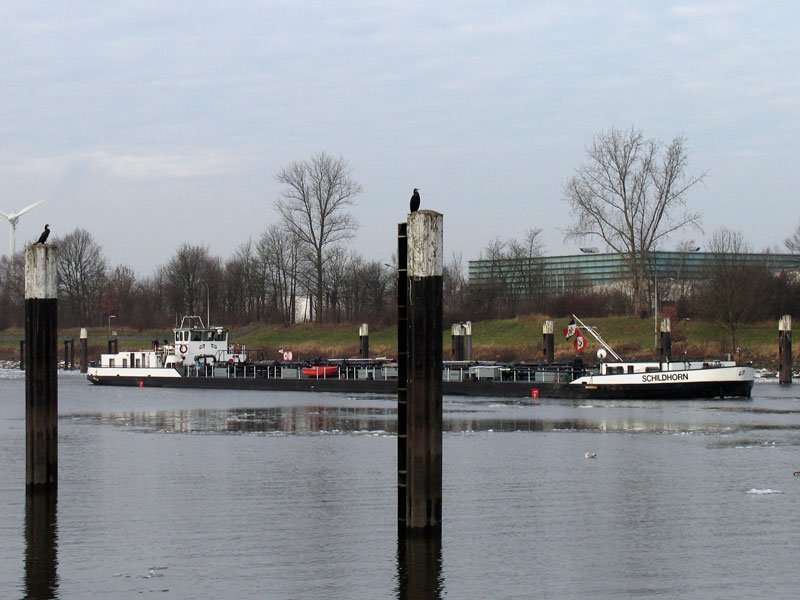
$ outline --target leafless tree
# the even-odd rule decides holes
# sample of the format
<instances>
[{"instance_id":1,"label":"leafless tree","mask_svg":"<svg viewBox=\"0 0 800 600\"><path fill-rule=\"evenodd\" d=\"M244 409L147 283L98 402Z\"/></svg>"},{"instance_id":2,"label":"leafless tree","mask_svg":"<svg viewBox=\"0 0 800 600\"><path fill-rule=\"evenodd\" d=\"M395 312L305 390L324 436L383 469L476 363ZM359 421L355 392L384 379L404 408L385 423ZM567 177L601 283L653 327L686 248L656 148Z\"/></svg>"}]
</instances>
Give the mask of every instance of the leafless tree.
<instances>
[{"instance_id":1,"label":"leafless tree","mask_svg":"<svg viewBox=\"0 0 800 600\"><path fill-rule=\"evenodd\" d=\"M540 239L541 228L527 230L521 240L511 239L508 243L507 252L509 277L508 294L513 300L514 313L518 311L518 303L523 300L528 302L529 308L534 308L544 291L542 278L543 266L540 260L542 253L543 245Z\"/></svg>"},{"instance_id":2,"label":"leafless tree","mask_svg":"<svg viewBox=\"0 0 800 600\"><path fill-rule=\"evenodd\" d=\"M800 225L798 225L794 231L790 236L785 239L784 243L786 247L791 253L796 254L800 254Z\"/></svg>"},{"instance_id":3,"label":"leafless tree","mask_svg":"<svg viewBox=\"0 0 800 600\"><path fill-rule=\"evenodd\" d=\"M671 234L688 226L699 227L701 213L688 211L685 207L689 190L704 179L704 174L697 176L687 175L688 157L685 138L678 135L668 146L656 139L646 139L642 131L631 128L628 132L615 129L596 135L591 147L587 149L587 160L564 186L565 199L569 204L575 217L573 224L566 231L565 239L581 239L595 235L625 258L630 275L634 308L638 312L646 303L646 281L649 276L649 253Z\"/></svg>"},{"instance_id":4,"label":"leafless tree","mask_svg":"<svg viewBox=\"0 0 800 600\"><path fill-rule=\"evenodd\" d=\"M752 321L756 314L761 297L761 290L765 288L766 281L772 277L765 265L754 265L746 261L744 254L749 254L751 250L740 232L723 229L719 229L713 233L707 248L713 256L706 269L701 299L704 315L717 321L726 333L730 342L730 352L736 351L737 343L737 336L743 324Z\"/></svg>"},{"instance_id":5,"label":"leafless tree","mask_svg":"<svg viewBox=\"0 0 800 600\"><path fill-rule=\"evenodd\" d=\"M11 256L3 256L0 260L0 329L12 326L23 327L25 318L24 307L24 253L19 252Z\"/></svg>"},{"instance_id":6,"label":"leafless tree","mask_svg":"<svg viewBox=\"0 0 800 600\"><path fill-rule=\"evenodd\" d=\"M348 210L363 188L352 178L350 169L344 159L332 157L323 152L313 156L308 160L294 162L281 170L276 176L276 180L284 186L275 205L281 215L286 226L299 241L303 258L309 262L313 273L316 304L316 320L321 322L324 318L324 311L319 309L324 305L325 291L325 268L330 256L329 250L339 242L351 238L357 227L355 220Z\"/></svg>"},{"instance_id":7,"label":"leafless tree","mask_svg":"<svg viewBox=\"0 0 800 600\"><path fill-rule=\"evenodd\" d=\"M196 246L184 242L163 269L163 283L166 290L169 305L177 315L204 315L211 310L211 300L216 297L216 293L221 283L221 270L219 258L209 256L208 247Z\"/></svg>"},{"instance_id":8,"label":"leafless tree","mask_svg":"<svg viewBox=\"0 0 800 600\"><path fill-rule=\"evenodd\" d=\"M269 296L266 300L274 313L278 315L281 322L287 325L296 322L296 312L299 281L298 277L300 268L299 247L299 240L291 231L276 224L272 224L261 235L257 243L257 254L269 291Z\"/></svg>"},{"instance_id":9,"label":"leafless tree","mask_svg":"<svg viewBox=\"0 0 800 600\"><path fill-rule=\"evenodd\" d=\"M63 310L73 324L84 325L98 322L102 312L104 298L107 287L107 265L100 246L95 242L93 236L85 229L76 229L75 231L53 241L58 248L57 259L58 263L59 293L64 305Z\"/></svg>"},{"instance_id":10,"label":"leafless tree","mask_svg":"<svg viewBox=\"0 0 800 600\"><path fill-rule=\"evenodd\" d=\"M466 310L468 286L467 279L464 267L463 255L460 253L453 253L449 262L444 265L443 276L443 300L445 316L446 320L454 321L469 320L471 317Z\"/></svg>"}]
</instances>

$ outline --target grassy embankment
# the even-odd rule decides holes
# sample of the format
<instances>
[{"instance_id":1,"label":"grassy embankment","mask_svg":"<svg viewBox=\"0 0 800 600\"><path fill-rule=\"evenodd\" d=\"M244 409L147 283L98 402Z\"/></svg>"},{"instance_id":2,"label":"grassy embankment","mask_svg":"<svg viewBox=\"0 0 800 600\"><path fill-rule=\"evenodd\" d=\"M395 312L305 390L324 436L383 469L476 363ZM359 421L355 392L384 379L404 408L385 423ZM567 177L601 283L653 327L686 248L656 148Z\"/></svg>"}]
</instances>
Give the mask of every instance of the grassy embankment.
<instances>
[{"instance_id":1,"label":"grassy embankment","mask_svg":"<svg viewBox=\"0 0 800 600\"><path fill-rule=\"evenodd\" d=\"M277 350L282 348L293 351L295 359L306 360L322 357L354 357L358 351L358 326L354 324L334 325L299 324L288 328L274 325L252 325L232 328L232 339L249 347L263 349L268 356L278 357ZM473 323L473 357L482 360L540 360L542 356L542 326L545 316L535 315L521 318ZM654 345L654 320L631 317L583 318L586 324L596 327L606 341L624 358L649 358L657 355ZM731 350L725 334L719 326L708 321L673 321L673 358L701 358L720 357ZM777 364L777 321L743 326L738 334L737 342L741 349L740 360L753 362L760 366L773 366ZM172 337L169 330L136 331L117 326L121 350L147 348L153 339L163 340ZM370 348L372 356L396 356L396 329L370 327ZM0 331L0 359L18 359L19 343L25 332L11 329ZM571 340L565 340L561 332L568 319L555 319L556 358L567 359L574 355ZM106 327L89 329L90 356L93 360L105 349ZM59 355L63 352L63 338L74 338L78 353L78 329L61 330L59 337ZM450 357L450 326L443 333L444 357ZM599 345L588 336L587 355L593 355Z\"/></svg>"}]
</instances>

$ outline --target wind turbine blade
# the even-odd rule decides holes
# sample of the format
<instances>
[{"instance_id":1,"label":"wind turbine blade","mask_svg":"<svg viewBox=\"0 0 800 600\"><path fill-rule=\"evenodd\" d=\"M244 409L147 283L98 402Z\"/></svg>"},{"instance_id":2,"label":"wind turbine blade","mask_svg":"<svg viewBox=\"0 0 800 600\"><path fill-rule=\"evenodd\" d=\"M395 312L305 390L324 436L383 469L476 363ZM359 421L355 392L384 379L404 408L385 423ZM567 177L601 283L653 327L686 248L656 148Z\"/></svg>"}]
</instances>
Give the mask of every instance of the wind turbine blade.
<instances>
[{"instance_id":1,"label":"wind turbine blade","mask_svg":"<svg viewBox=\"0 0 800 600\"><path fill-rule=\"evenodd\" d=\"M10 215L5 213L1 211L0 210L0 215L1 215L5 218L10 221Z\"/></svg>"},{"instance_id":2,"label":"wind turbine blade","mask_svg":"<svg viewBox=\"0 0 800 600\"><path fill-rule=\"evenodd\" d=\"M17 210L16 216L20 216L24 214L30 210L44 202L49 198L45 197L23 208L18 211Z\"/></svg>"}]
</instances>

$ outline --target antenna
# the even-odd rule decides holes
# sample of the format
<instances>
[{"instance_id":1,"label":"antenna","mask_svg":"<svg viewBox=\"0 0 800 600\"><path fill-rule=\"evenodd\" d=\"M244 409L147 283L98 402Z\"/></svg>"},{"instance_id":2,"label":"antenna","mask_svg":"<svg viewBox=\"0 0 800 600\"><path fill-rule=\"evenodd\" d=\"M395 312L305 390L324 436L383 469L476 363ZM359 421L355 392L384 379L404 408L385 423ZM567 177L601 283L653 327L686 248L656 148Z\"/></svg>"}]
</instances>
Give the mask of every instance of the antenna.
<instances>
[{"instance_id":1,"label":"antenna","mask_svg":"<svg viewBox=\"0 0 800 600\"><path fill-rule=\"evenodd\" d=\"M45 197L15 212L7 213L0 211L0 215L7 219L10 226L9 253L9 257L13 257L15 253L15 239L16 227L21 216L44 202L49 198Z\"/></svg>"}]
</instances>

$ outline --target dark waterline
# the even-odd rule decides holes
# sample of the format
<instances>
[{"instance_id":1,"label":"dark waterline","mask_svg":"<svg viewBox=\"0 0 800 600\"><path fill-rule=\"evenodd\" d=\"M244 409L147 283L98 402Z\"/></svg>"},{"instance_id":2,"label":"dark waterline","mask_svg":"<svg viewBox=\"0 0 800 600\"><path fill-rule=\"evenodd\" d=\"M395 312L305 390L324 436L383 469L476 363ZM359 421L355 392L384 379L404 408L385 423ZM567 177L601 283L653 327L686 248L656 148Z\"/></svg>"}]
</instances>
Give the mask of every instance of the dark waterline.
<instances>
[{"instance_id":1,"label":"dark waterline","mask_svg":"<svg viewBox=\"0 0 800 600\"><path fill-rule=\"evenodd\" d=\"M761 384L750 401L640 402L543 402L445 398L445 508L442 542L398 543L396 532L396 416L393 398L328 395L93 387L71 373L60 377L59 497L27 497L24 488L24 386L21 374L6 371L0 378L0 589L2 597L61 598L162 596L180 598L620 598L680 597L703 598L796 597L798 563L800 471L800 388Z\"/></svg>"}]
</instances>

